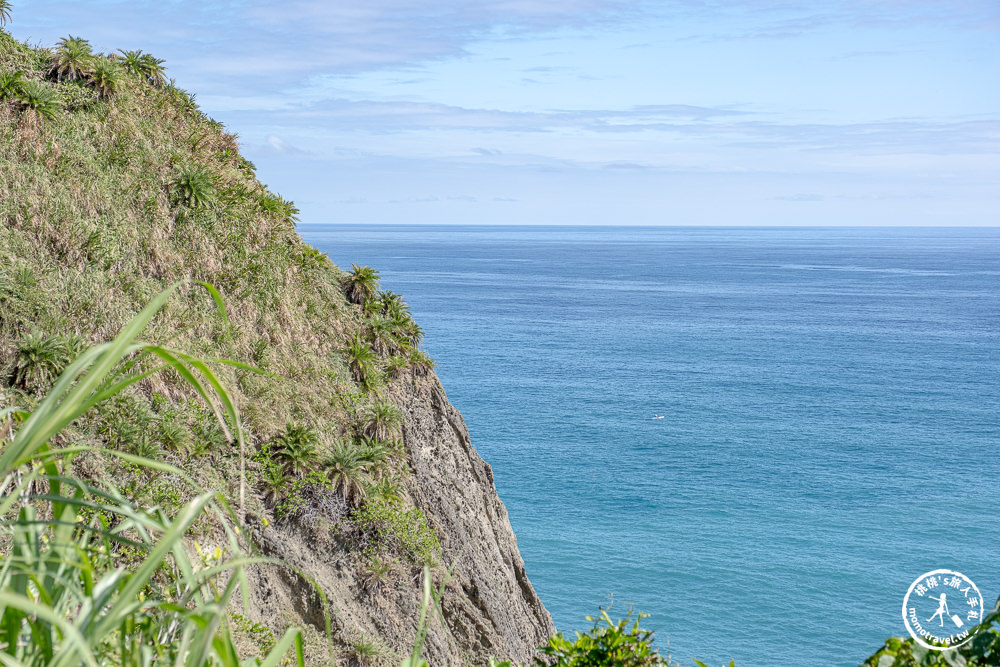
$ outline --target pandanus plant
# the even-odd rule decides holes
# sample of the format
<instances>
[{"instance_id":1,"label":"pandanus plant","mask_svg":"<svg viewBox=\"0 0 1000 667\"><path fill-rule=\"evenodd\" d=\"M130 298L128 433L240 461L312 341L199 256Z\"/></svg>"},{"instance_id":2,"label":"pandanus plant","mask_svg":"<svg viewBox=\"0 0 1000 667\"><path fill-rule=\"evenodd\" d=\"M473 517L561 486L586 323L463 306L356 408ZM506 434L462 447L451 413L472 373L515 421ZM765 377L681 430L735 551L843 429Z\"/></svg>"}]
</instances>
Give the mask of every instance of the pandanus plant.
<instances>
[{"instance_id":1,"label":"pandanus plant","mask_svg":"<svg viewBox=\"0 0 1000 667\"><path fill-rule=\"evenodd\" d=\"M377 295L379 286L379 272L369 266L360 266L352 263L352 271L346 276L346 293L349 300L356 304L364 304L371 300Z\"/></svg>"},{"instance_id":2,"label":"pandanus plant","mask_svg":"<svg viewBox=\"0 0 1000 667\"><path fill-rule=\"evenodd\" d=\"M71 81L82 79L92 71L94 57L89 41L71 35L61 39L53 53L51 64L51 72L59 82L65 80Z\"/></svg>"}]
</instances>

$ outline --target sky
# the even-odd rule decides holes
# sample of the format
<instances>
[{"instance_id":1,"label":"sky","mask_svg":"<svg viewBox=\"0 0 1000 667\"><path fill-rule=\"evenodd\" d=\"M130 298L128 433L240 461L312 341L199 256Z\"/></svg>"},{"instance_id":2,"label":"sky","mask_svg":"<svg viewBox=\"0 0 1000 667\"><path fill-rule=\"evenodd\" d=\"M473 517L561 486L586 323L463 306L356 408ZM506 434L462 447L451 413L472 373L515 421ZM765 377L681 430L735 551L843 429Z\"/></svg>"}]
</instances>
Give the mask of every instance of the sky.
<instances>
[{"instance_id":1,"label":"sky","mask_svg":"<svg viewBox=\"0 0 1000 667\"><path fill-rule=\"evenodd\" d=\"M323 0L15 0L9 29L18 39L49 46L68 33L89 39L98 50L142 49L164 59L177 85L195 93L204 111L239 135L243 153L257 165L259 178L300 207L302 223L702 225L1000 225L1000 2L994 0Z\"/></svg>"}]
</instances>

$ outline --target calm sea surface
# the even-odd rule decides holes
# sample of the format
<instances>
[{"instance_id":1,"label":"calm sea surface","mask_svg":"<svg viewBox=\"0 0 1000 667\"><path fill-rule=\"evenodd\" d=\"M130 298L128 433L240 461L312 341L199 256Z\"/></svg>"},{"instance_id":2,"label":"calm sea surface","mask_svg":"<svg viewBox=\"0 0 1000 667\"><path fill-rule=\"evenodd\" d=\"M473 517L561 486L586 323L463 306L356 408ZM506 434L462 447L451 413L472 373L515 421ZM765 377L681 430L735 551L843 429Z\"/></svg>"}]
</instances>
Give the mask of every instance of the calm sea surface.
<instances>
[{"instance_id":1,"label":"calm sea surface","mask_svg":"<svg viewBox=\"0 0 1000 667\"><path fill-rule=\"evenodd\" d=\"M492 466L532 580L560 630L580 629L611 593L619 613L630 603L652 615L647 624L683 665L693 656L714 664L734 658L743 667L857 665L890 635L903 633L902 598L917 575L938 568L958 570L977 583L990 606L1000 590L1000 229L827 229L343 226L302 226L302 236L342 266L369 264L381 271L383 287L403 294L426 333L426 345L452 402L462 411L477 449Z\"/></svg>"}]
</instances>

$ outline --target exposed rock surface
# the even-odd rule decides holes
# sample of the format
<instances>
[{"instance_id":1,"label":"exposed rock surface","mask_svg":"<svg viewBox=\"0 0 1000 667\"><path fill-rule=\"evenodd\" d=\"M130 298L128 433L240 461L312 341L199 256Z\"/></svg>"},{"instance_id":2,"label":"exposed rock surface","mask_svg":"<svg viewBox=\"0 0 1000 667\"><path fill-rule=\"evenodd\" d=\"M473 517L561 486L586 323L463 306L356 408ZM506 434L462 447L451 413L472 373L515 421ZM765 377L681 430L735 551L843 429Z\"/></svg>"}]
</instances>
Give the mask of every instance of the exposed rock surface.
<instances>
[{"instance_id":1,"label":"exposed rock surface","mask_svg":"<svg viewBox=\"0 0 1000 667\"><path fill-rule=\"evenodd\" d=\"M450 569L442 604L444 623L432 622L424 655L431 665L486 664L490 656L527 664L535 654L535 649L555 631L552 620L530 583L505 508L496 491L491 467L473 449L463 417L450 403L436 375L421 377L410 374L394 384L390 394L405 414L403 434L413 474L407 482L408 496L426 515L442 544L443 566L434 576L440 582ZM321 586L333 607L332 623L337 634L348 640L375 639L398 656L408 654L416 632L420 599L419 577L411 570L397 571L393 584L373 593L362 586L364 564L344 545L328 538L329 530L312 530L300 524L267 527L261 539L266 552L299 568ZM309 584L301 575L270 570L253 579L255 616L264 621L289 621L289 609L304 622L323 628L322 605Z\"/></svg>"}]
</instances>

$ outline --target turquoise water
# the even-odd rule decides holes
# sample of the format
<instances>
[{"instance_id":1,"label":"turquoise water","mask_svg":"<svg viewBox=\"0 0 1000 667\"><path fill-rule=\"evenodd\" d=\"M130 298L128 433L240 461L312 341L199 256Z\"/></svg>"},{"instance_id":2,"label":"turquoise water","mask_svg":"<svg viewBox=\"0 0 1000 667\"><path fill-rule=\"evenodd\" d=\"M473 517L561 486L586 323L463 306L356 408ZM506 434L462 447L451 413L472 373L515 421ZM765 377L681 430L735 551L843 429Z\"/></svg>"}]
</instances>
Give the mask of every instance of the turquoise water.
<instances>
[{"instance_id":1,"label":"turquoise water","mask_svg":"<svg viewBox=\"0 0 1000 667\"><path fill-rule=\"evenodd\" d=\"M905 590L918 575L937 568L957 569L977 583L989 605L1000 593L1000 388L1000 229L933 229L559 228L306 226L302 235L342 266L367 263L381 270L383 287L403 294L426 333L426 346L452 401L465 415L475 446L492 466L532 580L560 630L582 628L610 592L622 612L629 602L652 616L647 623L683 665L693 656L716 664L732 658L745 667L784 665L857 665L890 635L905 633L900 611Z\"/></svg>"}]
</instances>

